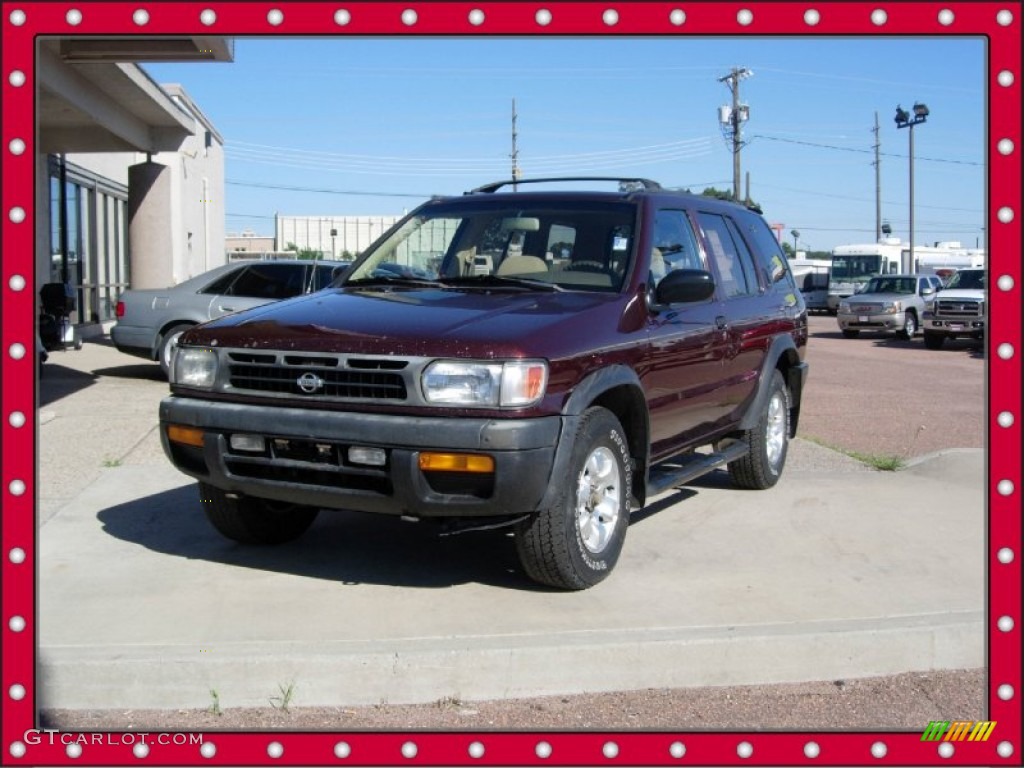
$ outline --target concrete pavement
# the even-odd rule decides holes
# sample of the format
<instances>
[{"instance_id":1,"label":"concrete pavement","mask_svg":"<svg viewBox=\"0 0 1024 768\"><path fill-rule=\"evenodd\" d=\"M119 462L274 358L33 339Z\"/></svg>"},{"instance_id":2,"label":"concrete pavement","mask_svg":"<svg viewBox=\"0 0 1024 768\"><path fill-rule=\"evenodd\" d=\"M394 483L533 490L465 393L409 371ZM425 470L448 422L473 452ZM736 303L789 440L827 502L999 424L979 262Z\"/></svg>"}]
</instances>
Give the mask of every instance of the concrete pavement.
<instances>
[{"instance_id":1,"label":"concrete pavement","mask_svg":"<svg viewBox=\"0 0 1024 768\"><path fill-rule=\"evenodd\" d=\"M99 343L87 343L82 351L53 352L40 388L39 568L38 625L41 708L204 708L216 689L222 707L259 706L293 685L295 706L431 702L629 689L823 680L984 665L984 457L981 451L945 452L896 473L875 472L842 455L805 441L794 441L784 479L771 492L736 492L723 472L660 497L633 518L622 559L609 580L583 593L558 593L537 588L519 573L510 536L500 531L438 538L433 528L365 515L324 512L302 539L277 549L247 549L219 537L203 518L194 483L169 465L158 445L156 405L167 389L156 368Z\"/></svg>"}]
</instances>

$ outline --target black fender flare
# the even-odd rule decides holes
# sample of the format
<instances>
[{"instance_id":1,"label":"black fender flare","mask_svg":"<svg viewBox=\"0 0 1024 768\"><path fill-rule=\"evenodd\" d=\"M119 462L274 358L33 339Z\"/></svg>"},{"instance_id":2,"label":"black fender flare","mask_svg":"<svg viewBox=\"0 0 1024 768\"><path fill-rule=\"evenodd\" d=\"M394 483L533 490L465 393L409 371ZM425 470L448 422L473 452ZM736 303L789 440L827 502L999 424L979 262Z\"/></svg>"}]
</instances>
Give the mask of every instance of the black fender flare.
<instances>
[{"instance_id":1,"label":"black fender flare","mask_svg":"<svg viewBox=\"0 0 1024 768\"><path fill-rule=\"evenodd\" d=\"M643 398L643 388L638 376L632 368L624 365L612 365L590 373L576 386L564 405L561 412L562 421L560 434L554 457L548 488L540 502L539 508L544 509L554 502L555 495L561 490L561 485L568 476L570 458L574 446L571 437L575 432L584 411L605 393L617 388L625 386L634 388ZM645 407L642 414L643 424L643 441L649 442L649 415ZM639 468L638 457L634 456L634 462Z\"/></svg>"},{"instance_id":2,"label":"black fender flare","mask_svg":"<svg viewBox=\"0 0 1024 768\"><path fill-rule=\"evenodd\" d=\"M795 436L798 422L803 385L807 374L808 364L800 358L796 343L790 335L780 335L773 339L763 362L759 377L757 390L739 425L739 430L747 430L755 427L766 404L770 393L771 371L780 367L779 362L781 358L786 357L786 361L782 368L784 377L791 396L790 437Z\"/></svg>"}]
</instances>

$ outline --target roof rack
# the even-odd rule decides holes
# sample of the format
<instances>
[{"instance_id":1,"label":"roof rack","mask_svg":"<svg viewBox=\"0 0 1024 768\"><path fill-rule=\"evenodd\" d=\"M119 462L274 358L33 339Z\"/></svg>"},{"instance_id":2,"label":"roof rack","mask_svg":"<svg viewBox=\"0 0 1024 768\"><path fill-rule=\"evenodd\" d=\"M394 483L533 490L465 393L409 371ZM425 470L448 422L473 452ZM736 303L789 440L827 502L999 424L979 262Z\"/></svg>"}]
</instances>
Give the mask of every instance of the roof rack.
<instances>
[{"instance_id":1,"label":"roof rack","mask_svg":"<svg viewBox=\"0 0 1024 768\"><path fill-rule=\"evenodd\" d=\"M471 190L464 194L493 193L506 186L550 182L583 181L614 181L623 184L635 184L646 190L658 190L662 189L661 185L653 180L637 177L579 176L581 177L556 177L525 179L513 179L490 183Z\"/></svg>"}]
</instances>

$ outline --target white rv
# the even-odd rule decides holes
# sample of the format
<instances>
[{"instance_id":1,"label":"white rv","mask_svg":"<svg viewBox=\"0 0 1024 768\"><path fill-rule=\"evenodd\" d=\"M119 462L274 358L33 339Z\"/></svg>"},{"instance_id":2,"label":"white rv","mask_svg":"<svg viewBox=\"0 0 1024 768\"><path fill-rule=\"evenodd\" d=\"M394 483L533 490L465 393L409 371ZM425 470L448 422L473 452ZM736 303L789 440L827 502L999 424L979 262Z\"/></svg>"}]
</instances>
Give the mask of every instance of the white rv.
<instances>
[{"instance_id":1,"label":"white rv","mask_svg":"<svg viewBox=\"0 0 1024 768\"><path fill-rule=\"evenodd\" d=\"M898 238L888 238L876 243L841 245L833 249L827 301L828 311L835 313L841 300L854 294L863 288L871 277L881 274L895 274L901 272L901 262L904 246Z\"/></svg>"},{"instance_id":2,"label":"white rv","mask_svg":"<svg viewBox=\"0 0 1024 768\"><path fill-rule=\"evenodd\" d=\"M796 283L802 294L808 310L828 310L828 303L830 272L830 264L825 261L802 258L790 258L788 262Z\"/></svg>"}]
</instances>

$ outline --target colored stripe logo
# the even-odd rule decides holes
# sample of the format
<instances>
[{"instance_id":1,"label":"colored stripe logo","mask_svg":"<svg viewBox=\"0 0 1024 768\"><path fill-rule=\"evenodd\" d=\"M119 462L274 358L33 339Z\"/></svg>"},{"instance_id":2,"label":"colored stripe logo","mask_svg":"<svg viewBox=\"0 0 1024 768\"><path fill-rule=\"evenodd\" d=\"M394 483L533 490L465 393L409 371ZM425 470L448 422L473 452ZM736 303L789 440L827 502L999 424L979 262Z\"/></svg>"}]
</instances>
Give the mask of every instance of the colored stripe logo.
<instances>
[{"instance_id":1,"label":"colored stripe logo","mask_svg":"<svg viewBox=\"0 0 1024 768\"><path fill-rule=\"evenodd\" d=\"M922 733L921 741L988 741L996 725L996 721L931 721Z\"/></svg>"}]
</instances>

